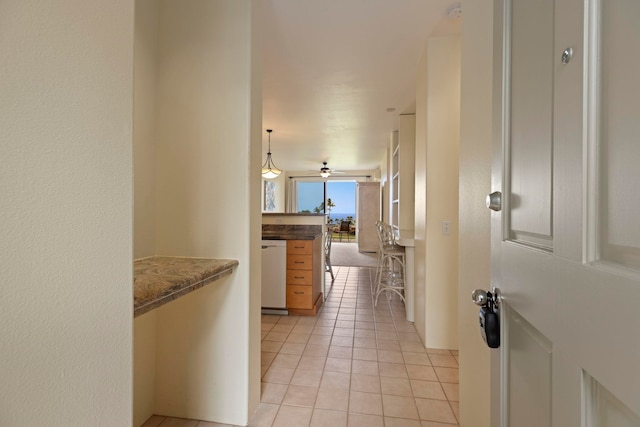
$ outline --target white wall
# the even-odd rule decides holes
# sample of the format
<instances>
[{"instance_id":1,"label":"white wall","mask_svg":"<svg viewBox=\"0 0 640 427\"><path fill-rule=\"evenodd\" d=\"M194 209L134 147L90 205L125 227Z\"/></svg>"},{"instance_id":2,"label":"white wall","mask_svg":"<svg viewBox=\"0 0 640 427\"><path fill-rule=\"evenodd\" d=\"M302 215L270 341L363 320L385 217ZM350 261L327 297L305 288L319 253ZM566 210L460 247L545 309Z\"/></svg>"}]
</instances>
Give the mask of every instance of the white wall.
<instances>
[{"instance_id":1,"label":"white wall","mask_svg":"<svg viewBox=\"0 0 640 427\"><path fill-rule=\"evenodd\" d=\"M135 13L133 121L134 216L133 225L134 234L133 243L133 253L134 259L155 255L156 250L156 75L158 56L158 0L135 0ZM133 426L140 426L155 412L156 358L156 312L152 311L135 319L133 323L134 340L133 345Z\"/></svg>"},{"instance_id":2,"label":"white wall","mask_svg":"<svg viewBox=\"0 0 640 427\"><path fill-rule=\"evenodd\" d=\"M248 0L193 0L187 4L177 0L162 0L160 8L157 105L157 254L163 255L197 256L239 259L240 265L232 275L158 310L157 329L156 413L244 425L259 400L260 245L260 175L261 119L260 52L254 45L259 39L254 32L257 28L252 2Z\"/></svg>"},{"instance_id":3,"label":"white wall","mask_svg":"<svg viewBox=\"0 0 640 427\"><path fill-rule=\"evenodd\" d=\"M264 206L264 188L265 182L270 181L274 183L276 188L275 193L275 211L270 212L278 212L282 213L285 212L285 204L286 182L286 173L281 173L278 177L271 179L266 179L262 178L261 193L261 198L262 202L261 209L265 213Z\"/></svg>"},{"instance_id":4,"label":"white wall","mask_svg":"<svg viewBox=\"0 0 640 427\"><path fill-rule=\"evenodd\" d=\"M267 214L262 216L262 224L268 224L272 225L276 224L303 225L324 225L326 220L324 215L310 214L312 215L301 214L297 215L291 214L282 215L274 214Z\"/></svg>"},{"instance_id":5,"label":"white wall","mask_svg":"<svg viewBox=\"0 0 640 427\"><path fill-rule=\"evenodd\" d=\"M414 289L414 325L423 343L425 343L426 293L426 235L427 203L427 117L428 110L427 95L427 53L426 46L417 68L416 95L416 115L415 170L415 228L414 232L415 238Z\"/></svg>"},{"instance_id":6,"label":"white wall","mask_svg":"<svg viewBox=\"0 0 640 427\"><path fill-rule=\"evenodd\" d=\"M128 1L63 0L48 2L23 0L0 5L0 53L2 60L0 67L0 193L0 233L1 273L0 326L3 331L0 343L2 382L0 389L0 423L3 427L22 426L67 426L130 425L132 400L132 182L133 4Z\"/></svg>"},{"instance_id":7,"label":"white wall","mask_svg":"<svg viewBox=\"0 0 640 427\"><path fill-rule=\"evenodd\" d=\"M136 0L135 177L135 254L139 257L155 254L239 259L240 265L231 276L135 320L134 425L139 425L154 413L240 424L244 424L259 402L260 390L260 261L259 257L260 219L261 60L259 15L253 2L225 0L189 2L188 7L176 0Z\"/></svg>"},{"instance_id":8,"label":"white wall","mask_svg":"<svg viewBox=\"0 0 640 427\"><path fill-rule=\"evenodd\" d=\"M424 322L416 327L426 347L454 349L458 348L458 225L458 167L460 108L460 38L456 35L429 38L425 55L418 77L416 111L416 263L415 273L416 293L416 322ZM450 235L442 235L442 221L450 221Z\"/></svg>"},{"instance_id":9,"label":"white wall","mask_svg":"<svg viewBox=\"0 0 640 427\"><path fill-rule=\"evenodd\" d=\"M473 2L465 2L461 36L461 100L460 181L459 284L460 398L462 403L460 409L460 424L477 427L488 427L490 407L490 351L480 337L478 325L478 307L472 304L469 296L475 288L490 289L490 214L484 203L485 196L491 192L492 112L492 40L493 4L491 0L482 0Z\"/></svg>"},{"instance_id":10,"label":"white wall","mask_svg":"<svg viewBox=\"0 0 640 427\"><path fill-rule=\"evenodd\" d=\"M158 19L159 9L157 0L135 0L134 80L134 167L134 259L155 255L156 225L156 103L158 40Z\"/></svg>"},{"instance_id":11,"label":"white wall","mask_svg":"<svg viewBox=\"0 0 640 427\"><path fill-rule=\"evenodd\" d=\"M133 427L141 426L149 417L155 413L156 369L157 369L156 358L157 334L157 312L154 310L134 319L134 338L133 389L134 393L133 398Z\"/></svg>"},{"instance_id":12,"label":"white wall","mask_svg":"<svg viewBox=\"0 0 640 427\"><path fill-rule=\"evenodd\" d=\"M155 255L156 229L156 104L159 4L157 0L135 0L134 76L134 120L133 124L134 202L134 259ZM134 396L133 425L138 427L155 412L156 331L156 312L152 311L134 320L134 380L133 384Z\"/></svg>"},{"instance_id":13,"label":"white wall","mask_svg":"<svg viewBox=\"0 0 640 427\"><path fill-rule=\"evenodd\" d=\"M249 289L248 324L249 328L248 345L248 366L247 415L247 421L259 404L261 395L261 254L262 220L260 212L262 201L260 197L261 169L254 166L261 163L262 112L262 54L263 24L261 20L263 3L251 1L251 66L250 119L250 137L249 162L247 166L249 173L248 211L249 223Z\"/></svg>"}]
</instances>

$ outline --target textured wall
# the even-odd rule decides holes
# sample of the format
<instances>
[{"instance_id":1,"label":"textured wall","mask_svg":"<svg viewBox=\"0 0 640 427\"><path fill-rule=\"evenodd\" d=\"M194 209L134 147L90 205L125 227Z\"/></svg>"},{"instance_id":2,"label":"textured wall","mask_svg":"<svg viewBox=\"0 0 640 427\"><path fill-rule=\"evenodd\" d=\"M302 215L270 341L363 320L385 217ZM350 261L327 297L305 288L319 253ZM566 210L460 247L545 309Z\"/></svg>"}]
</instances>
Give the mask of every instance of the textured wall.
<instances>
[{"instance_id":1,"label":"textured wall","mask_svg":"<svg viewBox=\"0 0 640 427\"><path fill-rule=\"evenodd\" d=\"M0 170L0 239L2 295L0 302L0 371L3 375L0 390L0 424L4 426L130 426L132 398L132 134L133 4L129 1L61 0L54 2L26 1L0 3L0 157L3 161Z\"/></svg>"},{"instance_id":2,"label":"textured wall","mask_svg":"<svg viewBox=\"0 0 640 427\"><path fill-rule=\"evenodd\" d=\"M426 330L425 334L427 347L458 349L458 318L457 313L458 291L458 178L460 123L460 37L456 35L431 38L428 42L427 51L427 156L427 190L426 289ZM450 235L443 235L442 228L442 221L450 221Z\"/></svg>"},{"instance_id":3,"label":"textured wall","mask_svg":"<svg viewBox=\"0 0 640 427\"><path fill-rule=\"evenodd\" d=\"M156 171L157 167L156 144L157 140L156 127L157 79L159 2L155 0L136 0L135 26L134 107L134 259L156 255Z\"/></svg>"},{"instance_id":4,"label":"textured wall","mask_svg":"<svg viewBox=\"0 0 640 427\"><path fill-rule=\"evenodd\" d=\"M242 425L259 399L260 261L260 176L261 104L260 55L255 51L253 2L246 0L194 0L186 3L176 0L162 0L160 4L157 103L157 225L156 246L158 255L196 256L237 259L241 263L231 276L163 307L157 313L156 413Z\"/></svg>"},{"instance_id":5,"label":"textured wall","mask_svg":"<svg viewBox=\"0 0 640 427\"><path fill-rule=\"evenodd\" d=\"M456 35L429 38L418 73L416 112L416 209L415 213L416 257L415 275L416 291L415 321L417 329L427 347L453 349L458 348L458 223L458 157L460 114L460 38ZM450 235L442 235L442 221L450 221Z\"/></svg>"},{"instance_id":6,"label":"textured wall","mask_svg":"<svg viewBox=\"0 0 640 427\"><path fill-rule=\"evenodd\" d=\"M461 130L460 153L460 235L459 246L460 260L459 273L460 375L461 420L461 425L479 427L489 427L490 389L490 352L480 337L478 329L478 307L472 304L470 297L472 291L477 288L488 289L490 285L490 212L484 205L484 199L491 191L492 113L492 39L493 5L491 0L465 2L461 39L462 62L461 73Z\"/></svg>"},{"instance_id":7,"label":"textured wall","mask_svg":"<svg viewBox=\"0 0 640 427\"><path fill-rule=\"evenodd\" d=\"M157 76L159 3L157 0L135 0L134 76L134 137L133 141L134 169L134 259L152 256L156 254L156 156L156 94ZM134 320L134 396L133 427L141 426L154 412L155 406L156 334L156 312L151 312Z\"/></svg>"}]
</instances>

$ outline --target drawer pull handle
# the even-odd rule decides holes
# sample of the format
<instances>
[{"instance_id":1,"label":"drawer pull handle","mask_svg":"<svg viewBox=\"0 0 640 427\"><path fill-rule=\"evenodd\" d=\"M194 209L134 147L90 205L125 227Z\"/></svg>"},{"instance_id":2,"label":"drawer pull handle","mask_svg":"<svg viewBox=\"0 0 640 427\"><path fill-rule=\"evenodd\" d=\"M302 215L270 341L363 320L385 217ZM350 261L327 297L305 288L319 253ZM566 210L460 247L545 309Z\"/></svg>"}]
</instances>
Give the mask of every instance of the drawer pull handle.
<instances>
[{"instance_id":1,"label":"drawer pull handle","mask_svg":"<svg viewBox=\"0 0 640 427\"><path fill-rule=\"evenodd\" d=\"M304 276L294 276L295 279L304 279Z\"/></svg>"},{"instance_id":2,"label":"drawer pull handle","mask_svg":"<svg viewBox=\"0 0 640 427\"><path fill-rule=\"evenodd\" d=\"M304 292L300 291L294 291L294 294L304 294Z\"/></svg>"},{"instance_id":3,"label":"drawer pull handle","mask_svg":"<svg viewBox=\"0 0 640 427\"><path fill-rule=\"evenodd\" d=\"M294 248L298 249L302 249L306 247L302 246L294 246Z\"/></svg>"},{"instance_id":4,"label":"drawer pull handle","mask_svg":"<svg viewBox=\"0 0 640 427\"><path fill-rule=\"evenodd\" d=\"M303 264L306 262L302 261L296 261L293 263L298 264Z\"/></svg>"}]
</instances>

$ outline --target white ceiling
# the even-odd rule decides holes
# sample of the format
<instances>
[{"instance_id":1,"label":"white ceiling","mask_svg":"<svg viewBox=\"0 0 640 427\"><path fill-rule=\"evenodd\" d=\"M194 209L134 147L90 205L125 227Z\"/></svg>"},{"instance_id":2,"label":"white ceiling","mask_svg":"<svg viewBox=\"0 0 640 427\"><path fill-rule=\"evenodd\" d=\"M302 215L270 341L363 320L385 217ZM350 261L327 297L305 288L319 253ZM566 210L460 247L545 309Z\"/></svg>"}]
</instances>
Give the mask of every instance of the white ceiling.
<instances>
[{"instance_id":1,"label":"white ceiling","mask_svg":"<svg viewBox=\"0 0 640 427\"><path fill-rule=\"evenodd\" d=\"M263 129L272 129L271 142L273 160L279 168L289 171L319 170L325 160L331 168L342 170L367 170L378 168L392 131L397 129L398 114L414 111L416 70L429 35L459 31L459 20L447 18L447 10L457 2L453 0L263 0L262 5L263 21ZM267 133L263 132L263 163L267 153ZM387 112L386 108L395 108L395 112Z\"/></svg>"}]
</instances>

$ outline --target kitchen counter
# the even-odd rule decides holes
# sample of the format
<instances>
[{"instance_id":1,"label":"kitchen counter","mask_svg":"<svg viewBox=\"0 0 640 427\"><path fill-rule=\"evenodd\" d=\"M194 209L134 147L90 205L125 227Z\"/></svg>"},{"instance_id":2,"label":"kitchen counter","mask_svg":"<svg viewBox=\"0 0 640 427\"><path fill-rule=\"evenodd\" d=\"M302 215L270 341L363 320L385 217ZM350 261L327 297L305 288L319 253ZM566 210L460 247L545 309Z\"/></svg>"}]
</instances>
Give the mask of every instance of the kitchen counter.
<instances>
[{"instance_id":1,"label":"kitchen counter","mask_svg":"<svg viewBox=\"0 0 640 427\"><path fill-rule=\"evenodd\" d=\"M291 225L285 224L281 225L267 224L263 224L262 229L262 240L313 240L322 236L323 227L320 225Z\"/></svg>"},{"instance_id":2,"label":"kitchen counter","mask_svg":"<svg viewBox=\"0 0 640 427\"><path fill-rule=\"evenodd\" d=\"M322 236L322 233L313 234L307 233L297 233L293 232L287 233L268 233L262 232L262 240L313 240L318 237Z\"/></svg>"},{"instance_id":3,"label":"kitchen counter","mask_svg":"<svg viewBox=\"0 0 640 427\"><path fill-rule=\"evenodd\" d=\"M280 212L282 213L274 212L263 212L262 215L265 216L271 216L275 217L284 216L294 217L307 216L307 217L314 216L324 217L326 214L322 213L286 213Z\"/></svg>"},{"instance_id":4,"label":"kitchen counter","mask_svg":"<svg viewBox=\"0 0 640 427\"><path fill-rule=\"evenodd\" d=\"M138 316L212 283L217 280L232 273L233 269L239 264L237 260L221 259L155 256L134 260L134 317Z\"/></svg>"}]
</instances>

